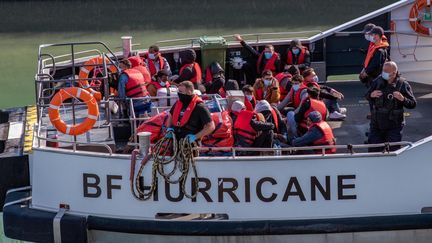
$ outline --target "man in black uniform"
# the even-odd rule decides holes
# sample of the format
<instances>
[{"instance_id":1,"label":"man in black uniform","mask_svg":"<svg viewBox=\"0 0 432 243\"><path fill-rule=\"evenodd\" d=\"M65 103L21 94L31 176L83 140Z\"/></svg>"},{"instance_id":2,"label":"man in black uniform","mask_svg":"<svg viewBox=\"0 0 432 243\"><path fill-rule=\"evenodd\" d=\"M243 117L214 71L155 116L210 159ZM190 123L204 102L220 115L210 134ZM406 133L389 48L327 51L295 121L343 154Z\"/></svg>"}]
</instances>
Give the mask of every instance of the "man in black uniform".
<instances>
[{"instance_id":1,"label":"man in black uniform","mask_svg":"<svg viewBox=\"0 0 432 243\"><path fill-rule=\"evenodd\" d=\"M368 91L366 97L372 103L372 113L368 143L370 144L374 144L390 142L398 142L402 140L402 130L405 123L404 116L404 108L411 109L416 108L416 100L413 94L411 87L407 81L398 74L397 64L391 61L384 64L382 74L377 79L373 81L371 86ZM377 152L382 151L382 148L370 148L369 152ZM392 146L390 150L396 150L401 146Z\"/></svg>"},{"instance_id":2,"label":"man in black uniform","mask_svg":"<svg viewBox=\"0 0 432 243\"><path fill-rule=\"evenodd\" d=\"M197 95L193 94L194 86L192 82L188 81L182 81L178 87L178 93L179 99L171 108L167 126L170 128L166 131L174 131L178 140L187 137L191 143L192 142L199 140L203 137L210 134L214 131L215 127L209 111L201 99Z\"/></svg>"}]
</instances>

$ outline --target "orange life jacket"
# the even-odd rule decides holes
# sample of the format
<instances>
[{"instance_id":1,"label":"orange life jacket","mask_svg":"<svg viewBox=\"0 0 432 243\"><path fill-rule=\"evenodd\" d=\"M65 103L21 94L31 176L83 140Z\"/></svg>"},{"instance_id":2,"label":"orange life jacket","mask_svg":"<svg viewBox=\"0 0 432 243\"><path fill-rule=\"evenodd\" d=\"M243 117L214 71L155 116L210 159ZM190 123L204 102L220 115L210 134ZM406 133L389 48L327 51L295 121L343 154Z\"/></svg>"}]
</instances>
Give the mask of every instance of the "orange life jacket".
<instances>
[{"instance_id":1,"label":"orange life jacket","mask_svg":"<svg viewBox=\"0 0 432 243\"><path fill-rule=\"evenodd\" d=\"M251 120L257 114L251 111L243 110L237 114L237 118L234 124L234 127L233 132L234 136L239 136L246 141L244 142L250 146L252 146L256 137L257 133L252 127L250 124Z\"/></svg>"},{"instance_id":2,"label":"orange life jacket","mask_svg":"<svg viewBox=\"0 0 432 243\"><path fill-rule=\"evenodd\" d=\"M209 68L208 66L206 70L205 81L207 83L211 83L213 80L213 76L211 72L210 65ZM226 91L223 85L218 91L218 93L222 98L226 98Z\"/></svg>"},{"instance_id":3,"label":"orange life jacket","mask_svg":"<svg viewBox=\"0 0 432 243\"><path fill-rule=\"evenodd\" d=\"M152 80L151 84L154 85L157 90L163 88L168 88L170 87L170 83L169 82L165 82L165 86L163 86L159 83L161 82L153 81Z\"/></svg>"},{"instance_id":4,"label":"orange life jacket","mask_svg":"<svg viewBox=\"0 0 432 243\"><path fill-rule=\"evenodd\" d=\"M303 91L303 90L307 89L307 86L302 83L301 82L300 87L296 92L292 87L288 94L291 98L291 101L292 107L297 108L300 106L302 100L301 99L301 94Z\"/></svg>"},{"instance_id":5,"label":"orange life jacket","mask_svg":"<svg viewBox=\"0 0 432 243\"><path fill-rule=\"evenodd\" d=\"M154 61L148 57L148 53L145 57L147 61L149 71L150 71L151 76L154 76L157 72L156 66ZM165 61L163 57L159 54L158 56L159 62L159 70L163 70L165 67Z\"/></svg>"},{"instance_id":6,"label":"orange life jacket","mask_svg":"<svg viewBox=\"0 0 432 243\"><path fill-rule=\"evenodd\" d=\"M246 110L251 111L253 111L255 107L256 103L256 100L254 96L252 96L252 101L248 101L250 100L245 96L244 98L244 102L246 109Z\"/></svg>"},{"instance_id":7,"label":"orange life jacket","mask_svg":"<svg viewBox=\"0 0 432 243\"><path fill-rule=\"evenodd\" d=\"M156 143L158 140L162 138L167 128L168 112L170 111L164 111L154 116L147 120L137 128L137 133L142 132L151 132L150 140L152 144Z\"/></svg>"},{"instance_id":8,"label":"orange life jacket","mask_svg":"<svg viewBox=\"0 0 432 243\"><path fill-rule=\"evenodd\" d=\"M291 48L288 50L287 55L287 64L289 65L293 65L293 64L297 65L300 64L304 64L305 60L305 56L307 48L306 47L302 47L300 50L300 51L299 55L297 59L297 63L293 63L293 58L294 54L292 52Z\"/></svg>"},{"instance_id":9,"label":"orange life jacket","mask_svg":"<svg viewBox=\"0 0 432 243\"><path fill-rule=\"evenodd\" d=\"M304 120L306 120L311 112L316 111L317 111L321 114L322 118L322 120L325 120L327 116L327 110L326 106L324 102L320 100L311 98L307 98L310 100L310 105L309 109L305 112L304 116Z\"/></svg>"},{"instance_id":10,"label":"orange life jacket","mask_svg":"<svg viewBox=\"0 0 432 243\"><path fill-rule=\"evenodd\" d=\"M143 66L143 62L141 58L138 56L132 56L127 59L131 62L132 66L132 68L137 70L143 75L144 79L145 82L147 83L151 82L151 77L149 72L145 66Z\"/></svg>"},{"instance_id":11,"label":"orange life jacket","mask_svg":"<svg viewBox=\"0 0 432 243\"><path fill-rule=\"evenodd\" d=\"M230 116L228 111L219 112L211 113L212 119L215 125L215 130L211 134L204 137L201 142L203 146L210 147L232 147L234 143L234 139L232 135L232 120Z\"/></svg>"},{"instance_id":12,"label":"orange life jacket","mask_svg":"<svg viewBox=\"0 0 432 243\"><path fill-rule=\"evenodd\" d=\"M172 119L172 124L177 127L181 127L185 126L188 122L191 115L197 104L204 102L196 95L194 95L188 106L185 110L183 115L180 118L180 114L183 107L183 103L179 100L173 105L176 107L174 107Z\"/></svg>"},{"instance_id":13,"label":"orange life jacket","mask_svg":"<svg viewBox=\"0 0 432 243\"><path fill-rule=\"evenodd\" d=\"M129 97L142 97L147 96L149 95L146 88L146 84L143 76L138 70L134 69L127 69L123 71L128 77L128 81L126 84L126 96Z\"/></svg>"},{"instance_id":14,"label":"orange life jacket","mask_svg":"<svg viewBox=\"0 0 432 243\"><path fill-rule=\"evenodd\" d=\"M259 57L256 66L257 64L257 70L258 74L260 74L265 70L271 70L275 75L276 68L275 63L279 56L279 54L275 52L273 52L273 54L271 58L267 60L267 61L263 69L260 68L262 60L263 60L264 52L262 52Z\"/></svg>"},{"instance_id":15,"label":"orange life jacket","mask_svg":"<svg viewBox=\"0 0 432 243\"><path fill-rule=\"evenodd\" d=\"M277 131L278 133L279 129L279 123L277 113L274 107L272 105L271 109L271 113L275 127L275 131Z\"/></svg>"},{"instance_id":16,"label":"orange life jacket","mask_svg":"<svg viewBox=\"0 0 432 243\"><path fill-rule=\"evenodd\" d=\"M289 91L285 89L286 88L281 85L282 80L284 80L286 78L291 79L292 77L292 75L288 73L283 73L283 72L278 74L274 77L278 80L279 84L280 96L280 101L281 101L285 98Z\"/></svg>"},{"instance_id":17,"label":"orange life jacket","mask_svg":"<svg viewBox=\"0 0 432 243\"><path fill-rule=\"evenodd\" d=\"M389 47L389 46L388 42L382 40L380 43L376 44L374 44L372 43L373 46L370 45L368 49L368 50L364 63L363 67L366 68L367 68L374 54L377 50L381 48L385 48Z\"/></svg>"},{"instance_id":18,"label":"orange life jacket","mask_svg":"<svg viewBox=\"0 0 432 243\"><path fill-rule=\"evenodd\" d=\"M324 145L336 145L335 140L332 129L327 122L323 121L320 122L316 123L315 123L309 128L316 127L319 129L320 129L323 134L323 137L313 142L313 145L317 146ZM326 152L327 153L333 154L336 153L336 148L331 148L333 149L327 149ZM317 150L316 153L321 153L321 150Z\"/></svg>"},{"instance_id":19,"label":"orange life jacket","mask_svg":"<svg viewBox=\"0 0 432 243\"><path fill-rule=\"evenodd\" d=\"M181 75L184 69L189 67L195 70L195 76L188 81L191 81L193 83L201 82L202 78L202 74L201 69L198 63L194 62L190 64L185 64L181 67L179 71L179 75Z\"/></svg>"}]
</instances>

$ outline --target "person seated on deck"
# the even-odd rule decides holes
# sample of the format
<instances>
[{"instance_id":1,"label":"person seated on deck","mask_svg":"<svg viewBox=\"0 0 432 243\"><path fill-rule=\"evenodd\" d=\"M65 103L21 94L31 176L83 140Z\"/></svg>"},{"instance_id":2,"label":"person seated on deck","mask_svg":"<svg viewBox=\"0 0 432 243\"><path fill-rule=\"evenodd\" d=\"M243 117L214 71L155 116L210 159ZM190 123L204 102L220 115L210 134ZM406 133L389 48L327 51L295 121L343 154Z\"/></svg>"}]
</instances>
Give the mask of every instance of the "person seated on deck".
<instances>
[{"instance_id":1,"label":"person seated on deck","mask_svg":"<svg viewBox=\"0 0 432 243\"><path fill-rule=\"evenodd\" d=\"M279 87L280 96L279 100L282 101L287 95L291 88L291 80L292 76L289 72L288 69L284 69L284 71L276 75L275 77L278 81Z\"/></svg>"},{"instance_id":2,"label":"person seated on deck","mask_svg":"<svg viewBox=\"0 0 432 243\"><path fill-rule=\"evenodd\" d=\"M303 134L307 131L306 120L308 116L312 111L316 111L320 112L322 118L326 121L328 113L326 106L323 101L319 100L319 95L320 91L319 87L310 85L307 89L308 97L303 100L297 110L288 112L287 116L288 128L288 132L290 136L299 136Z\"/></svg>"},{"instance_id":3,"label":"person seated on deck","mask_svg":"<svg viewBox=\"0 0 432 243\"><path fill-rule=\"evenodd\" d=\"M326 85L318 84L319 80L318 77L313 68L308 68L303 72L304 82L307 86L311 85L316 86L320 88L320 99L324 101L330 114L328 119L335 120L342 120L346 118L346 108L340 107L338 101L344 98L343 94L336 90Z\"/></svg>"},{"instance_id":4,"label":"person seated on deck","mask_svg":"<svg viewBox=\"0 0 432 243\"><path fill-rule=\"evenodd\" d=\"M375 144L391 142L398 142L402 141L402 130L405 124L404 112L404 108L410 109L414 109L417 103L412 91L411 87L405 78L401 77L398 72L398 68L395 62L392 61L384 63L382 75L372 82L372 85L367 92L366 97L371 103L373 108L372 112L368 142L370 144ZM368 149L371 152L377 152L384 151L382 147ZM401 146L392 146L388 149L391 151L397 150Z\"/></svg>"},{"instance_id":5,"label":"person seated on deck","mask_svg":"<svg viewBox=\"0 0 432 243\"><path fill-rule=\"evenodd\" d=\"M148 84L147 89L150 95L150 96L155 97L159 96L160 97L172 96L175 97L177 96L177 90L176 86L171 86L170 82L169 81L169 75L168 71L164 70L161 70L157 72L157 73L150 84ZM170 106L175 102L176 98L172 98L162 100L162 99L158 100L157 105L158 106Z\"/></svg>"},{"instance_id":6,"label":"person seated on deck","mask_svg":"<svg viewBox=\"0 0 432 243\"><path fill-rule=\"evenodd\" d=\"M257 58L256 68L257 72L257 74L261 74L264 70L271 70L274 76L275 75L281 71L281 61L279 53L275 52L274 49L273 45L265 45L264 49L261 53L256 50L244 41L242 37L240 35L236 34L235 36L234 34L235 39L240 42L241 45L250 53L255 57Z\"/></svg>"},{"instance_id":7,"label":"person seated on deck","mask_svg":"<svg viewBox=\"0 0 432 243\"><path fill-rule=\"evenodd\" d=\"M178 101L174 104L170 110L167 125L169 131L174 131L175 135L178 140L187 137L190 142L200 141L203 137L212 133L215 129L215 125L208 109L200 98L194 94L194 87L192 81L183 81L178 86Z\"/></svg>"},{"instance_id":8,"label":"person seated on deck","mask_svg":"<svg viewBox=\"0 0 432 243\"><path fill-rule=\"evenodd\" d=\"M254 91L254 97L258 100L266 100L271 104L277 104L279 101L280 96L278 82L273 76L271 70L265 70L262 74L262 78L257 78L253 87Z\"/></svg>"},{"instance_id":9,"label":"person seated on deck","mask_svg":"<svg viewBox=\"0 0 432 243\"><path fill-rule=\"evenodd\" d=\"M149 84L151 81L151 77L150 72L149 72L141 58L138 56L132 56L127 59L131 62L132 68L137 70L143 75L145 83Z\"/></svg>"},{"instance_id":10,"label":"person seated on deck","mask_svg":"<svg viewBox=\"0 0 432 243\"><path fill-rule=\"evenodd\" d=\"M286 124L283 119L282 116L275 106L270 105L266 100L262 100L257 102L256 106L254 111L257 113L261 113L263 115L266 122L274 124L274 136L278 138L279 141L284 141L282 142L286 143L285 138L287 135L287 128Z\"/></svg>"},{"instance_id":11,"label":"person seated on deck","mask_svg":"<svg viewBox=\"0 0 432 243\"><path fill-rule=\"evenodd\" d=\"M123 99L127 98L145 98L150 96L146 88L146 84L143 75L137 70L132 68L132 65L130 61L126 59L120 61L119 66L121 70L118 83L118 93L119 97ZM139 99L137 100L132 100L135 116L138 117L146 112L149 113L151 112L151 102L147 99Z\"/></svg>"},{"instance_id":12,"label":"person seated on deck","mask_svg":"<svg viewBox=\"0 0 432 243\"><path fill-rule=\"evenodd\" d=\"M196 89L201 88L202 78L202 73L201 69L199 65L196 61L196 54L194 50L192 49L188 49L181 52L180 53L181 67L179 71L179 76L175 78L173 78L173 82L177 83L178 84L184 81L190 81L194 84L194 88Z\"/></svg>"},{"instance_id":13,"label":"person seated on deck","mask_svg":"<svg viewBox=\"0 0 432 243\"><path fill-rule=\"evenodd\" d=\"M250 85L245 85L242 89L242 91L244 95L244 103L247 111L252 111L255 109L256 103L257 102L253 94L254 92L254 90L252 86Z\"/></svg>"},{"instance_id":14,"label":"person seated on deck","mask_svg":"<svg viewBox=\"0 0 432 243\"><path fill-rule=\"evenodd\" d=\"M286 66L290 66L292 65L297 66L301 73L306 69L309 68L311 64L310 57L310 53L307 49L306 47L302 46L302 45L300 41L301 40L295 39L291 41L290 46L287 51L286 58Z\"/></svg>"},{"instance_id":15,"label":"person seated on deck","mask_svg":"<svg viewBox=\"0 0 432 243\"><path fill-rule=\"evenodd\" d=\"M231 115L233 123L233 133L236 147L240 147L271 148L273 145L273 133L274 125L271 123L260 121L259 115L255 112L246 110L244 103L240 101L234 101L231 107ZM245 154L258 154L256 153L242 153Z\"/></svg>"},{"instance_id":16,"label":"person seated on deck","mask_svg":"<svg viewBox=\"0 0 432 243\"><path fill-rule=\"evenodd\" d=\"M224 70L220 65L218 62L212 62L206 69L204 81L204 85L207 94L219 94L224 98L226 97L225 82Z\"/></svg>"},{"instance_id":17,"label":"person seated on deck","mask_svg":"<svg viewBox=\"0 0 432 243\"><path fill-rule=\"evenodd\" d=\"M311 111L308 116L306 122L308 129L304 135L300 137L291 137L290 140L292 146L297 147L311 146L315 146L336 145L335 140L332 129L327 122L323 120L320 112L316 111ZM332 154L336 152L336 148L332 148L324 150L328 154ZM314 151L314 152L319 154L323 152L320 148ZM302 153L307 153L311 151L299 151Z\"/></svg>"},{"instance_id":18,"label":"person seated on deck","mask_svg":"<svg viewBox=\"0 0 432 243\"><path fill-rule=\"evenodd\" d=\"M298 74L294 76L293 76L291 80L291 88L289 91L288 95L277 106L278 110L282 112L282 114L287 114L287 112L297 109L300 105L302 100L304 100L307 96L308 95L307 91L307 87L304 83L304 77Z\"/></svg>"},{"instance_id":19,"label":"person seated on deck","mask_svg":"<svg viewBox=\"0 0 432 243\"><path fill-rule=\"evenodd\" d=\"M157 74L158 71L163 70L167 71L169 77L170 75L171 77L171 71L169 63L165 57L163 57L159 51L159 47L156 45L152 45L148 48L148 52L144 55L144 62L146 65L152 77Z\"/></svg>"}]
</instances>

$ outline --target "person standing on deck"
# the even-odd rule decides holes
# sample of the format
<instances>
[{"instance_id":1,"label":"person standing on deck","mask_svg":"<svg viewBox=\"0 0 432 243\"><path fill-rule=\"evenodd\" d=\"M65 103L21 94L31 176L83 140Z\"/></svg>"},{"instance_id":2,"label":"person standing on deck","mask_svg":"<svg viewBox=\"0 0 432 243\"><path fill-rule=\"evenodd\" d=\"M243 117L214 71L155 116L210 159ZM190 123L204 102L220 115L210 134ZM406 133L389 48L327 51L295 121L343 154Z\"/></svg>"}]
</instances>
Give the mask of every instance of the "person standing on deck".
<instances>
[{"instance_id":1,"label":"person standing on deck","mask_svg":"<svg viewBox=\"0 0 432 243\"><path fill-rule=\"evenodd\" d=\"M146 88L146 84L143 76L139 70L133 69L130 60L125 59L119 62L119 67L121 71L119 78L118 87L118 94L121 99L130 98L142 98L137 100L132 100L135 113L136 117L146 112L149 113L151 112L151 101L143 98L149 97L149 94Z\"/></svg>"},{"instance_id":2,"label":"person standing on deck","mask_svg":"<svg viewBox=\"0 0 432 243\"><path fill-rule=\"evenodd\" d=\"M390 142L398 142L402 141L402 130L405 123L404 112L404 108L411 109L416 108L416 100L414 96L410 85L398 72L398 68L395 62L389 61L384 64L382 74L375 80L373 82L366 95L366 98L372 103L372 112L368 142L370 144L376 144ZM383 150L382 148L370 148L369 151L374 152L379 152ZM390 150L396 150L401 146L392 146Z\"/></svg>"},{"instance_id":3,"label":"person standing on deck","mask_svg":"<svg viewBox=\"0 0 432 243\"><path fill-rule=\"evenodd\" d=\"M257 58L256 66L257 74L261 74L264 70L271 70L274 76L275 75L281 71L281 61L279 53L278 53L274 51L274 47L271 45L265 45L264 51L261 52L261 53L256 50L244 41L242 37L240 35L236 34L235 36L234 34L235 39L240 42L241 45L249 52L254 56Z\"/></svg>"},{"instance_id":4,"label":"person standing on deck","mask_svg":"<svg viewBox=\"0 0 432 243\"><path fill-rule=\"evenodd\" d=\"M166 58L162 56L157 45L153 45L148 48L148 52L144 55L144 61L152 77L157 74L158 71L163 70L168 71L170 77L171 75L171 70L168 62Z\"/></svg>"},{"instance_id":5,"label":"person standing on deck","mask_svg":"<svg viewBox=\"0 0 432 243\"><path fill-rule=\"evenodd\" d=\"M211 115L208 109L200 98L194 94L194 84L190 81L183 81L178 86L178 95L179 99L172 107L170 111L167 126L168 127L167 131L174 131L177 139L188 138L190 142L200 141L203 137L212 133L215 129L215 125L211 117Z\"/></svg>"},{"instance_id":6,"label":"person standing on deck","mask_svg":"<svg viewBox=\"0 0 432 243\"><path fill-rule=\"evenodd\" d=\"M302 45L300 41L301 40L295 39L291 41L290 46L287 51L286 58L286 66L290 66L294 65L295 66L299 69L302 74L305 69L306 69L310 67L311 63L310 57L310 53L306 47L302 46Z\"/></svg>"}]
</instances>

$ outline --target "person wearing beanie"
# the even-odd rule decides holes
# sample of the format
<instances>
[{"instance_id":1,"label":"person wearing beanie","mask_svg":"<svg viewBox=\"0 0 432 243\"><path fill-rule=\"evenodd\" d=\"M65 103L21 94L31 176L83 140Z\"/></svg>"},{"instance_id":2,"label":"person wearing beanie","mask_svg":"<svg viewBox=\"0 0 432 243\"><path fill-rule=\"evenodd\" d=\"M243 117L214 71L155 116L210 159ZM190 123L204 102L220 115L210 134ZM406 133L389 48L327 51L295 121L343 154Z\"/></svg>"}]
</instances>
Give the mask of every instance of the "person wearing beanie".
<instances>
[{"instance_id":1,"label":"person wearing beanie","mask_svg":"<svg viewBox=\"0 0 432 243\"><path fill-rule=\"evenodd\" d=\"M308 131L304 135L300 137L291 137L291 145L295 147L312 146L319 146L336 145L335 140L332 129L327 122L323 121L321 114L317 111L313 111L309 113L307 120ZM330 154L336 152L336 148L329 148L331 149L326 149L326 153ZM321 148L314 151L316 153L320 153L322 152Z\"/></svg>"},{"instance_id":2,"label":"person wearing beanie","mask_svg":"<svg viewBox=\"0 0 432 243\"><path fill-rule=\"evenodd\" d=\"M306 69L310 67L311 63L310 57L310 53L306 47L304 47L298 39L293 39L295 40L292 40L286 54L286 67L293 66L298 67L301 73Z\"/></svg>"},{"instance_id":3,"label":"person wearing beanie","mask_svg":"<svg viewBox=\"0 0 432 243\"><path fill-rule=\"evenodd\" d=\"M196 61L196 54L194 50L192 49L188 49L181 52L180 53L181 67L179 71L179 76L174 80L172 81L178 84L184 81L191 81L194 85L195 89L198 89L199 86L201 86L202 78L202 73L201 69L199 65Z\"/></svg>"},{"instance_id":4,"label":"person wearing beanie","mask_svg":"<svg viewBox=\"0 0 432 243\"><path fill-rule=\"evenodd\" d=\"M234 101L231 107L231 115L233 122L233 132L235 144L236 147L260 147L269 148L273 146L273 133L274 125L271 123L260 121L258 114L252 111L248 111L242 101ZM257 154L255 153L242 153L245 155Z\"/></svg>"}]
</instances>

